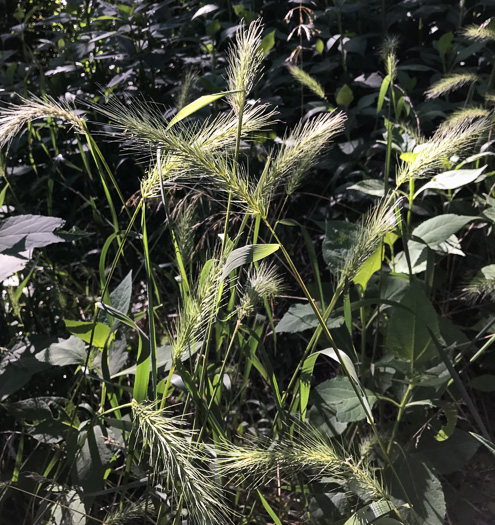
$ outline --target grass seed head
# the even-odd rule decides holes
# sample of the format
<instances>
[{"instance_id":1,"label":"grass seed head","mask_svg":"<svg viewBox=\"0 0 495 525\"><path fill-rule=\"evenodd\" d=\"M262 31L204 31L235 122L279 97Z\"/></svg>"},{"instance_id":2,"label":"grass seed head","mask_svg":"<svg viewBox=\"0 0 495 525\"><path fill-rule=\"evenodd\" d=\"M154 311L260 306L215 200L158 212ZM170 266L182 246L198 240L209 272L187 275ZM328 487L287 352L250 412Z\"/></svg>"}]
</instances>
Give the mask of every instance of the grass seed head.
<instances>
[{"instance_id":1,"label":"grass seed head","mask_svg":"<svg viewBox=\"0 0 495 525\"><path fill-rule=\"evenodd\" d=\"M243 318L251 313L257 305L261 304L265 300L270 300L284 292L285 289L283 280L274 266L263 262L258 269L253 271L249 276L244 290L241 296L241 300L238 309L238 314L239 318Z\"/></svg>"},{"instance_id":2,"label":"grass seed head","mask_svg":"<svg viewBox=\"0 0 495 525\"><path fill-rule=\"evenodd\" d=\"M315 79L300 68L294 65L289 65L288 68L290 73L296 81L306 87L323 100L327 100L325 94L323 86Z\"/></svg>"},{"instance_id":3,"label":"grass seed head","mask_svg":"<svg viewBox=\"0 0 495 525\"><path fill-rule=\"evenodd\" d=\"M480 26L474 25L469 26L464 30L463 35L470 40L482 42L486 43L491 42L495 42L495 30L494 30L486 26L488 26L492 19L489 19Z\"/></svg>"},{"instance_id":4,"label":"grass seed head","mask_svg":"<svg viewBox=\"0 0 495 525\"><path fill-rule=\"evenodd\" d=\"M366 215L354 239L353 245L345 260L344 265L340 271L339 282L339 287L345 286L345 283L352 281L357 274L360 268L369 257L375 253L379 246L381 241L386 234L396 228L398 222L397 207L400 207L400 200L392 204L388 204L386 199L384 199Z\"/></svg>"},{"instance_id":5,"label":"grass seed head","mask_svg":"<svg viewBox=\"0 0 495 525\"><path fill-rule=\"evenodd\" d=\"M397 72L397 51L399 44L399 40L398 36L394 35L387 35L384 40L380 49L380 57L384 62L387 75L392 79L392 81L396 78Z\"/></svg>"},{"instance_id":6,"label":"grass seed head","mask_svg":"<svg viewBox=\"0 0 495 525\"><path fill-rule=\"evenodd\" d=\"M323 113L296 126L284 141L282 146L265 172L260 179L256 191L257 199L262 200L264 204L264 208L267 209L274 194L279 187L284 186L288 195L292 194L300 184L307 173L316 163L320 155L329 147L331 139L343 130L346 117L342 112Z\"/></svg>"},{"instance_id":7,"label":"grass seed head","mask_svg":"<svg viewBox=\"0 0 495 525\"><path fill-rule=\"evenodd\" d=\"M432 99L437 98L452 91L459 89L464 86L476 82L478 78L477 74L466 72L458 73L447 75L436 82L426 92L426 99Z\"/></svg>"},{"instance_id":8,"label":"grass seed head","mask_svg":"<svg viewBox=\"0 0 495 525\"><path fill-rule=\"evenodd\" d=\"M239 90L239 92L229 96L229 100L236 114L237 114L244 105L246 98L254 86L261 69L261 64L263 60L264 56L261 44L261 36L263 28L260 18L251 23L247 29L246 29L243 23L236 33L235 42L229 51L227 71L229 91Z\"/></svg>"},{"instance_id":9,"label":"grass seed head","mask_svg":"<svg viewBox=\"0 0 495 525\"><path fill-rule=\"evenodd\" d=\"M430 140L416 147L415 155L412 161L403 163L399 168L397 173L396 180L397 187L413 179L424 178L430 175L435 171L449 164L449 160L454 154L460 157L464 157L468 155L471 147L481 135L489 129L490 125L490 119L486 118L481 118L473 120L469 118L455 122L452 126L440 127Z\"/></svg>"},{"instance_id":10,"label":"grass seed head","mask_svg":"<svg viewBox=\"0 0 495 525\"><path fill-rule=\"evenodd\" d=\"M495 264L484 266L463 290L463 294L466 299L472 303L484 300L495 301Z\"/></svg>"},{"instance_id":11,"label":"grass seed head","mask_svg":"<svg viewBox=\"0 0 495 525\"><path fill-rule=\"evenodd\" d=\"M22 104L12 104L4 108L0 112L0 148L8 145L14 137L22 128L26 123L39 118L50 118L59 119L73 127L78 133L86 134L86 125L84 120L65 102L59 102L48 96L44 99L33 96L30 99L22 98Z\"/></svg>"},{"instance_id":12,"label":"grass seed head","mask_svg":"<svg viewBox=\"0 0 495 525\"><path fill-rule=\"evenodd\" d=\"M186 428L182 418L169 416L162 410L157 409L156 404L146 404L133 401L132 406L134 424L138 437L142 439L145 448L148 452L154 481L159 482L169 494L179 513L182 505L186 508L194 523L199 525L224 524L230 523L227 510L223 500L223 494L221 489L205 466L209 459L204 449L200 449L193 440L194 432Z\"/></svg>"}]
</instances>

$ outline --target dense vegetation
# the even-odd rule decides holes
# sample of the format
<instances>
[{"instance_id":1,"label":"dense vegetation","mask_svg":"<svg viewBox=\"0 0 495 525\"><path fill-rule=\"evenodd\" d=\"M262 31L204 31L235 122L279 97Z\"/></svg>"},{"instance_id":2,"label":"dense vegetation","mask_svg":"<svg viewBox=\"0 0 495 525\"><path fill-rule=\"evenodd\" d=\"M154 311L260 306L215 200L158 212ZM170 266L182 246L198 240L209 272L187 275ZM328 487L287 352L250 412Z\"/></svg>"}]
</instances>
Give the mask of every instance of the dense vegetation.
<instances>
[{"instance_id":1,"label":"dense vegetation","mask_svg":"<svg viewBox=\"0 0 495 525\"><path fill-rule=\"evenodd\" d=\"M493 357L495 278L493 227L495 220L493 109L495 101L495 24L492 1L387 0L197 1L22 0L3 4L0 64L0 523L29 524L298 524L492 524L495 519L494 413L495 361Z\"/></svg>"}]
</instances>

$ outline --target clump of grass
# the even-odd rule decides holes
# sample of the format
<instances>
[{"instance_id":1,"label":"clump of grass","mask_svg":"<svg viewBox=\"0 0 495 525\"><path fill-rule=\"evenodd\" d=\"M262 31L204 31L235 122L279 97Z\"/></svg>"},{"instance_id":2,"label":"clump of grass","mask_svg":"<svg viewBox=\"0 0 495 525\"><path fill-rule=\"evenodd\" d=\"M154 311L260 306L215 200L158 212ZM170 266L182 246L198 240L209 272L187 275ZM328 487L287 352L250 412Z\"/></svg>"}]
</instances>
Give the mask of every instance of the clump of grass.
<instances>
[{"instance_id":1,"label":"clump of grass","mask_svg":"<svg viewBox=\"0 0 495 525\"><path fill-rule=\"evenodd\" d=\"M471 84L477 81L478 77L476 74L468 72L464 72L460 73L456 73L445 76L433 84L425 93L427 99L432 99L437 98L452 91L454 91L466 85Z\"/></svg>"},{"instance_id":2,"label":"clump of grass","mask_svg":"<svg viewBox=\"0 0 495 525\"><path fill-rule=\"evenodd\" d=\"M306 87L323 100L327 100L323 86L315 79L303 70L295 65L289 65L288 68L291 75L301 84Z\"/></svg>"},{"instance_id":3,"label":"clump of grass","mask_svg":"<svg viewBox=\"0 0 495 525\"><path fill-rule=\"evenodd\" d=\"M57 101L48 96L44 99L34 96L28 99L21 96L22 104L11 104L0 111L0 148L8 145L16 134L18 134L25 124L39 118L53 118L62 120L71 126L78 132L82 134L86 134L86 122L70 106L67 102Z\"/></svg>"},{"instance_id":4,"label":"clump of grass","mask_svg":"<svg viewBox=\"0 0 495 525\"><path fill-rule=\"evenodd\" d=\"M399 168L397 173L396 180L397 187L408 181L426 177L444 166L452 155L457 154L467 155L471 147L481 135L489 129L490 121L486 118L481 118L474 121L470 119L466 119L458 121L454 125L446 127L440 127L430 140L417 146L413 160L410 162L403 162Z\"/></svg>"},{"instance_id":5,"label":"clump of grass","mask_svg":"<svg viewBox=\"0 0 495 525\"><path fill-rule=\"evenodd\" d=\"M142 442L149 455L150 466L152 470L151 476L155 481L159 481L164 489L170 493L173 504L180 514L181 508L186 508L194 523L208 525L213 523L224 524L230 523L227 510L224 503L222 490L205 466L208 459L205 451L198 448L194 443L194 433L185 427L182 418L169 416L162 410L158 410L154 404L144 404L133 401L132 406L134 425L138 437Z\"/></svg>"},{"instance_id":6,"label":"clump of grass","mask_svg":"<svg viewBox=\"0 0 495 525\"><path fill-rule=\"evenodd\" d=\"M242 173L232 173L230 156L236 144L238 131L238 120L233 112L206 121L201 125L186 127L179 123L168 130L168 122L154 107L144 103L128 107L114 100L108 108L97 108L112 120L112 126L120 131L121 139L131 141L129 146L146 155L157 149L162 151L160 163L156 162L151 165L145 178L140 185L143 198L152 198L160 195L160 181L165 184L180 180L189 181L207 178L220 181L224 187L233 184L233 192L242 195L245 191ZM266 105L259 104L252 106L248 106L244 112L240 138L245 140L253 133L260 131L272 121L274 113L266 110ZM246 201L245 196L240 200Z\"/></svg>"}]
</instances>

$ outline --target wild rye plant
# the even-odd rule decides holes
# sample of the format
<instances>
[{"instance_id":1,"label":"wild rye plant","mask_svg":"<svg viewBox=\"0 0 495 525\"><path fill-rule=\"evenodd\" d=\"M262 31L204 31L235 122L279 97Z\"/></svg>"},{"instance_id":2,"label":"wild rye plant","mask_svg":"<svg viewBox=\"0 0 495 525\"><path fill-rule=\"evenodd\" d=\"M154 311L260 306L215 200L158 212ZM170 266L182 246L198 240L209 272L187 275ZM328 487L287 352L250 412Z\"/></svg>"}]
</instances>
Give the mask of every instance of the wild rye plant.
<instances>
[{"instance_id":1,"label":"wild rye plant","mask_svg":"<svg viewBox=\"0 0 495 525\"><path fill-rule=\"evenodd\" d=\"M421 509L416 510L399 470L395 445L399 425L416 387L417 374L412 372L401 401L394 403L398 414L388 436L377 425L372 407L377 397L364 387L369 377L365 346L360 355L340 350L329 327L338 304L343 302L347 327L352 331L350 296L353 283L362 282L363 269L378 252L378 267L384 258L383 241L389 235L403 236L406 263L412 276L411 255L408 251L410 218L401 222L401 205L407 199L410 212L416 195L415 182L442 168L446 159L467 148L488 126L486 119L462 120L447 130L441 129L398 168L395 187L384 195L347 239L345 258L333 269L335 284L331 297L315 300L279 234L281 210L275 210L274 201L285 204L335 136L342 131L346 116L336 111L323 113L297 125L285 138L279 148L269 153L257 177L242 160L241 144L271 124L276 113L265 105L248 97L261 73L263 54L261 46L262 24L259 20L238 31L228 59L228 92L203 97L184 107L169 121L152 104L111 101L107 106L92 106L109 119L117 137L151 159L146 176L141 182L141 199L131 213L84 120L73 109L52 100L27 99L4 111L0 124L0 138L5 145L28 120L47 117L63 120L87 140L104 184L110 177L130 218L125 232L120 229L115 212L113 218L118 248L114 261L105 274L92 322L78 327L70 344L80 349L74 364L81 365L78 389L85 387L85 374L98 379L100 406L93 406L91 419L80 421L74 407L65 406L76 445L55 451L33 497L43 488L45 506L39 517L47 521L66 506L74 521L81 512L107 523L125 522L126 499L135 515L151 518L156 513L157 523L248 523L253 509L260 503L274 522L281 523L271 499L262 495L261 485L272 479L287 485L295 492L300 485L323 478L350 495L349 513L355 520L424 521ZM283 281L273 266L258 261L278 251L311 310L316 329L283 391L261 336L262 328L254 313L263 313L273 326L272 300L283 292ZM353 404L367 421L367 437L375 452L355 453L356 447L333 441L306 421L311 376L319 354L329 357L338 365ZM198 266L191 264L191 248L186 229L192 214L182 216L183 224L171 222L170 188L205 188L209 195L222 202L226 210L223 231L211 255ZM180 304L166 334L159 333L160 307L147 214L147 202L159 198L162 202L176 259ZM121 291L108 293L113 273L135 231L142 242L147 291L147 332L119 307ZM228 420L235 405L244 399L246 387L255 368L275 401L275 413L267 439L238 440ZM80 471L84 461L95 462L110 454L107 464L115 489L98 494ZM84 487L75 504L52 497L57 483L65 491L63 469L52 470L60 457L67 457L67 468ZM138 351L131 369L112 369L112 358L131 330L137 335ZM220 98L228 101L228 112L197 124L189 118L198 110ZM321 87L302 71L293 67L291 73L320 97L325 95ZM225 381L227 368L241 391L230 396ZM37 357L45 363L57 364L53 347ZM105 515L97 506L112 507L108 494L115 494L113 510ZM234 212L243 218L236 231L230 222ZM389 85L394 83L393 58L389 57ZM408 359L412 370L425 351ZM118 448L101 449L104 437ZM15 490L15 479L5 490ZM394 345L394 333L386 341ZM262 237L274 242L259 243ZM317 344L329 347L317 351ZM134 377L125 384L121 378ZM131 487L141 488L135 495Z\"/></svg>"}]
</instances>

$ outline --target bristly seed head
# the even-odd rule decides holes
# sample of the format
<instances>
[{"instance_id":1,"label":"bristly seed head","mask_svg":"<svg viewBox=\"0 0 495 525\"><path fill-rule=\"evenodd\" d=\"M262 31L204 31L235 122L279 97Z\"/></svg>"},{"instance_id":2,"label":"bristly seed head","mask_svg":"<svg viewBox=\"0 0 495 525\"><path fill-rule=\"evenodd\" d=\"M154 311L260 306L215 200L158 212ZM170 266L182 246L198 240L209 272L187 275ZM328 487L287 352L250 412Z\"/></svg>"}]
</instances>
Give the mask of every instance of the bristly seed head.
<instances>
[{"instance_id":1,"label":"bristly seed head","mask_svg":"<svg viewBox=\"0 0 495 525\"><path fill-rule=\"evenodd\" d=\"M481 118L474 121L467 119L456 122L451 126L447 127L440 127L430 140L416 147L414 154L413 160L409 162L405 162L399 167L396 178L396 183L398 187L412 179L423 178L431 174L436 170L442 168L449 160L452 155L463 156L469 153L470 146L490 127L490 120L487 118Z\"/></svg>"},{"instance_id":2,"label":"bristly seed head","mask_svg":"<svg viewBox=\"0 0 495 525\"><path fill-rule=\"evenodd\" d=\"M229 50L227 73L229 90L233 91L238 89L239 92L229 96L229 100L234 110L237 114L245 102L246 98L251 91L259 74L264 55L261 45L261 36L263 29L261 19L257 19L250 24L246 31L243 23L236 33L236 38L234 46Z\"/></svg>"},{"instance_id":3,"label":"bristly seed head","mask_svg":"<svg viewBox=\"0 0 495 525\"><path fill-rule=\"evenodd\" d=\"M456 73L447 75L436 82L426 92L426 99L432 99L437 98L452 91L454 91L466 85L476 82L478 78L476 74L468 72L463 72L461 73Z\"/></svg>"},{"instance_id":4,"label":"bristly seed head","mask_svg":"<svg viewBox=\"0 0 495 525\"><path fill-rule=\"evenodd\" d=\"M0 111L0 147L7 145L26 123L39 118L51 118L60 119L73 127L78 132L84 134L86 133L85 121L65 102L59 102L48 96L44 99L33 96L29 99L21 97L22 104L12 104Z\"/></svg>"},{"instance_id":5,"label":"bristly seed head","mask_svg":"<svg viewBox=\"0 0 495 525\"><path fill-rule=\"evenodd\" d=\"M283 280L274 266L263 262L258 269L253 271L249 276L238 308L238 317L242 318L250 314L256 306L262 303L265 299L270 300L284 292L285 289Z\"/></svg>"},{"instance_id":6,"label":"bristly seed head","mask_svg":"<svg viewBox=\"0 0 495 525\"><path fill-rule=\"evenodd\" d=\"M165 490L169 492L176 511L180 513L182 506L187 509L194 524L201 525L210 525L214 522L221 525L231 523L223 498L222 490L208 470L206 466L209 460L205 450L198 447L194 442L193 437L194 433L185 427L182 418L169 416L162 410L157 409L156 404L149 404L139 403L133 400L132 407L135 428L138 435L143 441L144 449L148 451L150 464L154 481L160 481Z\"/></svg>"},{"instance_id":7,"label":"bristly seed head","mask_svg":"<svg viewBox=\"0 0 495 525\"><path fill-rule=\"evenodd\" d=\"M398 212L401 203L400 199L392 204L388 204L388 199L383 199L379 204L366 215L355 237L353 245L350 251L347 255L339 276L339 288L343 287L355 278L360 268L369 257L375 253L378 248L383 237L397 226L400 216Z\"/></svg>"}]
</instances>

